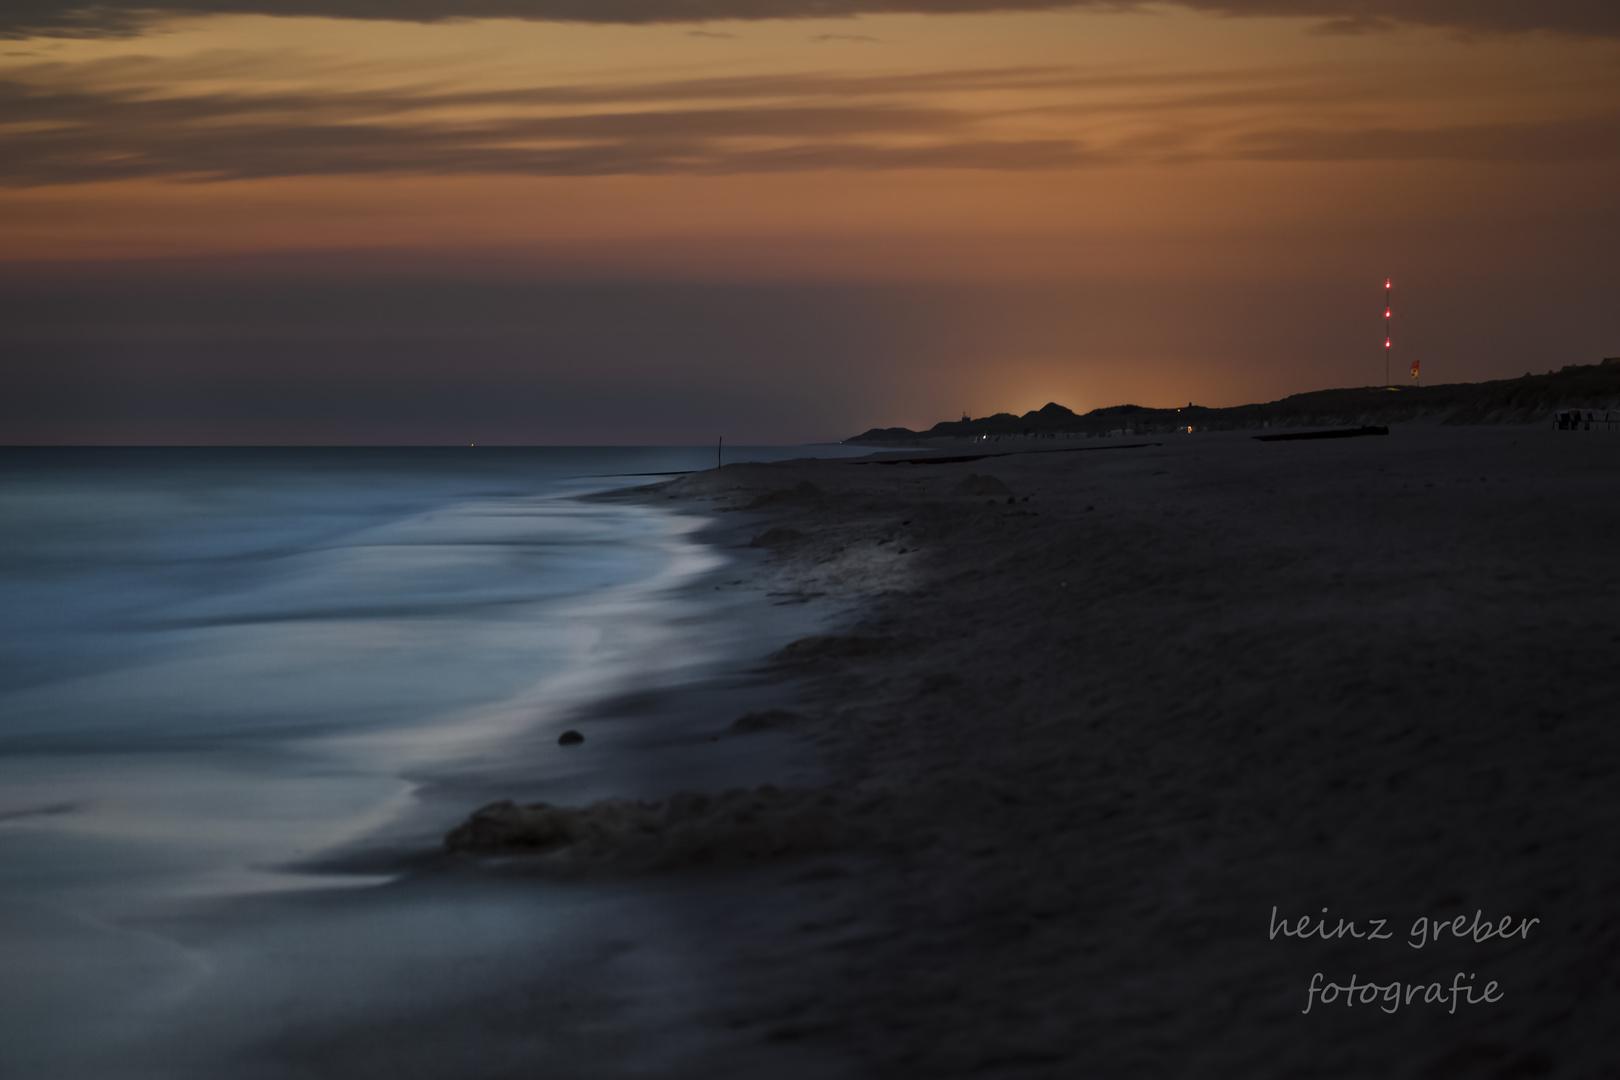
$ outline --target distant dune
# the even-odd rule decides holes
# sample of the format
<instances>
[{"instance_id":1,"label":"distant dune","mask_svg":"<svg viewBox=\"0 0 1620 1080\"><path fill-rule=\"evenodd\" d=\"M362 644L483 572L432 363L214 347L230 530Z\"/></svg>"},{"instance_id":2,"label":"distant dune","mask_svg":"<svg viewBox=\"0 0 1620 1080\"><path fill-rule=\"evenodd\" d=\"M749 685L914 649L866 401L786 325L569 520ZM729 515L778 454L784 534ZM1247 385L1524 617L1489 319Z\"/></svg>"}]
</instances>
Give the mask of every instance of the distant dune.
<instances>
[{"instance_id":1,"label":"distant dune","mask_svg":"<svg viewBox=\"0 0 1620 1080\"><path fill-rule=\"evenodd\" d=\"M940 422L922 433L901 427L873 428L845 442L879 444L944 438L1094 436L1128 428L1137 433L1166 432L1189 426L1202 430L1234 430L1259 428L1404 423L1429 420L1454 425L1533 423L1550 419L1560 408L1620 408L1620 358L1610 358L1600 364L1567 366L1559 371L1507 380L1430 386L1370 387L1325 390L1293 395L1277 401L1222 408L1189 405L1182 408L1155 408L1126 404L1093 410L1081 415L1055 403L1019 416L1002 412L985 418Z\"/></svg>"}]
</instances>

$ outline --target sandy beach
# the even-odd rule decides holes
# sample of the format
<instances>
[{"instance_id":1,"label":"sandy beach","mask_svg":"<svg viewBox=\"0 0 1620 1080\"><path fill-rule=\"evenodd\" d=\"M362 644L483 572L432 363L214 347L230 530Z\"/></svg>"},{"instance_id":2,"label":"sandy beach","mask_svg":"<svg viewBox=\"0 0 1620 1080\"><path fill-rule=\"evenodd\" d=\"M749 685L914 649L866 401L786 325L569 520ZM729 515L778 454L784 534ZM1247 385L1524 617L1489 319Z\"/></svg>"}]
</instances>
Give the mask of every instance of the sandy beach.
<instances>
[{"instance_id":1,"label":"sandy beach","mask_svg":"<svg viewBox=\"0 0 1620 1080\"><path fill-rule=\"evenodd\" d=\"M1468 1077L1618 1075L1603 1019L1615 1011L1620 827L1612 794L1620 672L1615 538L1620 532L1620 441L1533 427L1410 426L1379 437L1264 443L1240 433L1094 442L1075 452L1014 454L943 464L830 461L728 466L620 495L716 515L710 541L749 556L736 565L779 603L846 603L841 623L773 654L753 713L713 717L717 747L779 729L824 781L691 810L641 790L640 853L597 806L542 837L516 807L470 848L542 844L532 864L712 888L750 916L715 920L706 940L720 972L707 992L708 1069L719 1073L863 1076Z\"/></svg>"},{"instance_id":2,"label":"sandy beach","mask_svg":"<svg viewBox=\"0 0 1620 1080\"><path fill-rule=\"evenodd\" d=\"M0 0L0 1080L1620 1080L1620 560L1620 0Z\"/></svg>"}]
</instances>

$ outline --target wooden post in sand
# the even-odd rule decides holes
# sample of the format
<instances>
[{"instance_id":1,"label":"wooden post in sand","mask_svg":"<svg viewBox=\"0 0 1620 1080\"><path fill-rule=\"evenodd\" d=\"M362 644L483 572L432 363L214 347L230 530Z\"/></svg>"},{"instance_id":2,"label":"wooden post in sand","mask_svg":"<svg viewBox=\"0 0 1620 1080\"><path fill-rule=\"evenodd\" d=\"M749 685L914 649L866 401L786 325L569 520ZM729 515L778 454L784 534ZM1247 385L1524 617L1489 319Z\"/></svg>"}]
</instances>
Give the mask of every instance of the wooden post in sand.
<instances>
[{"instance_id":1,"label":"wooden post in sand","mask_svg":"<svg viewBox=\"0 0 1620 1080\"><path fill-rule=\"evenodd\" d=\"M721 456L723 445L723 435L719 437L717 445L717 469L722 468Z\"/></svg>"}]
</instances>

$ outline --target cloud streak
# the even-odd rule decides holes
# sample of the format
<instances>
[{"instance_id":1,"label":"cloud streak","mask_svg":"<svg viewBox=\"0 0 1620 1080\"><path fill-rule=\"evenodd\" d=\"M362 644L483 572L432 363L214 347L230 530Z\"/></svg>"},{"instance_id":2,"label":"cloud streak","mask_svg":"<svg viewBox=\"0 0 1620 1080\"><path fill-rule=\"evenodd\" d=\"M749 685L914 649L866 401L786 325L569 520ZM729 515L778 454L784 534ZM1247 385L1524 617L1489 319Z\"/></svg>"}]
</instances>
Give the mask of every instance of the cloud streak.
<instances>
[{"instance_id":1,"label":"cloud streak","mask_svg":"<svg viewBox=\"0 0 1620 1080\"><path fill-rule=\"evenodd\" d=\"M1266 99L1315 100L1310 82L1283 73L1255 71L1231 87L1210 89L1188 74L1134 77L1142 95L1100 104L996 112L928 103L931 93L964 89L1116 87L1133 80L1088 72L1036 67L884 76L808 74L459 92L241 93L158 94L150 89L47 89L38 83L0 82L0 184L19 187L163 176L205 181L296 176L401 174L578 176L759 173L830 170L967 169L1013 171L1210 160L1331 161L1452 160L1538 161L1620 159L1620 113L1605 111L1538 122L1375 125L1209 115Z\"/></svg>"},{"instance_id":2,"label":"cloud streak","mask_svg":"<svg viewBox=\"0 0 1620 1080\"><path fill-rule=\"evenodd\" d=\"M0 132L0 183L19 186L105 181L146 176L223 180L280 176L397 173L580 176L634 174L773 172L836 169L956 168L1014 170L1076 166L1096 158L1073 139L997 138L977 130L978 117L960 110L877 103L734 104L490 117L449 121L431 112L451 108L555 104L556 98L543 89L451 94L223 95L148 98L132 92L42 91L29 85L0 82L0 110L9 122ZM758 90L760 80L744 79L739 88L707 84L699 92L721 97ZM581 93L589 104L639 95L627 89ZM674 89L654 86L640 94L658 101Z\"/></svg>"},{"instance_id":3,"label":"cloud streak","mask_svg":"<svg viewBox=\"0 0 1620 1080\"><path fill-rule=\"evenodd\" d=\"M1061 10L1126 11L1142 9L1142 0L168 0L154 5L153 0L9 0L0 16L0 36L129 36L170 15L247 14L425 22L475 18L498 18L604 24L680 24L728 20L815 19L888 13L939 14ZM1510 33L1545 31L1583 36L1620 37L1620 7L1611 0L1522 0L1487 4L1476 0L1177 0L1179 6L1223 16L1307 18L1334 32L1362 33L1404 26L1438 27L1473 33Z\"/></svg>"},{"instance_id":4,"label":"cloud streak","mask_svg":"<svg viewBox=\"0 0 1620 1080\"><path fill-rule=\"evenodd\" d=\"M1427 129L1362 128L1340 132L1281 129L1255 133L1236 141L1232 156L1256 160L1321 162L1446 160L1538 162L1620 160L1620 112L1542 123L1459 125Z\"/></svg>"}]
</instances>

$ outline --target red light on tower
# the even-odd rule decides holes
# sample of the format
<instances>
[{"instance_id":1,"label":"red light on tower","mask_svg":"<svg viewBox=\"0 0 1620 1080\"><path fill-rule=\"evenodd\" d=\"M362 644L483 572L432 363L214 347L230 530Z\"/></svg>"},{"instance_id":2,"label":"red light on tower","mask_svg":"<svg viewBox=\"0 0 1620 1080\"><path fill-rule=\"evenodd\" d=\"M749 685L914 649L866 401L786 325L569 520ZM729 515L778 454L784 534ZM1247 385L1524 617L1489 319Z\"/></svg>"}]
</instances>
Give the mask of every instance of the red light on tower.
<instances>
[{"instance_id":1,"label":"red light on tower","mask_svg":"<svg viewBox=\"0 0 1620 1080\"><path fill-rule=\"evenodd\" d=\"M1386 278L1386 306L1385 317L1386 321L1385 386L1389 385L1389 363L1392 347L1392 278Z\"/></svg>"}]
</instances>

